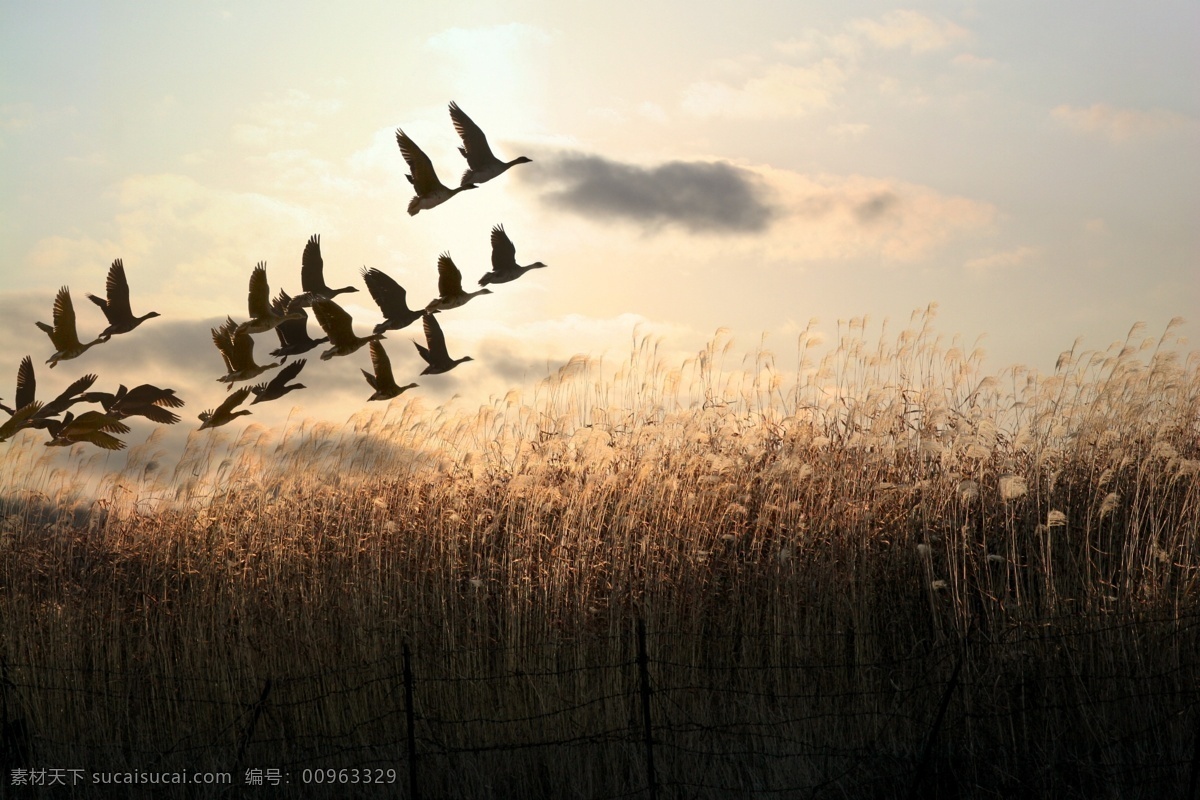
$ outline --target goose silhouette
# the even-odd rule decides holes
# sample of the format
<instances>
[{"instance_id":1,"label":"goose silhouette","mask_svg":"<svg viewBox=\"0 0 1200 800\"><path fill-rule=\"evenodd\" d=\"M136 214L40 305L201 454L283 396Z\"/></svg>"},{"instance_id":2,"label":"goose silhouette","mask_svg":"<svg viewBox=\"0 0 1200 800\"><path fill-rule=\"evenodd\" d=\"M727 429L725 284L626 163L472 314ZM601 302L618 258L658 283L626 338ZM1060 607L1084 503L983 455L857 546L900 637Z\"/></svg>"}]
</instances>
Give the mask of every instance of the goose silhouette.
<instances>
[{"instance_id":1,"label":"goose silhouette","mask_svg":"<svg viewBox=\"0 0 1200 800\"><path fill-rule=\"evenodd\" d=\"M490 148L484 133L456 103L450 102L449 113L454 126L464 144L458 149L469 164L461 179L461 185L479 184L491 180L517 164L530 163L532 159L522 156L508 162L503 162L494 155Z\"/></svg>"},{"instance_id":2,"label":"goose silhouette","mask_svg":"<svg viewBox=\"0 0 1200 800\"><path fill-rule=\"evenodd\" d=\"M411 383L401 387L395 381L391 367L390 360L382 344L378 341L371 341L370 346L370 353L374 374L361 369L364 378L374 391L367 401L374 401L391 399L412 388L416 388L419 384Z\"/></svg>"},{"instance_id":3,"label":"goose silhouette","mask_svg":"<svg viewBox=\"0 0 1200 800\"><path fill-rule=\"evenodd\" d=\"M300 298L292 298L282 289L279 294L272 302L272 307L276 314L284 315L284 319L274 328L281 346L270 353L273 357L280 357L286 361L287 356L302 354L328 341L328 336L312 339L307 332L307 316ZM289 314L296 311L295 315Z\"/></svg>"},{"instance_id":4,"label":"goose silhouette","mask_svg":"<svg viewBox=\"0 0 1200 800\"><path fill-rule=\"evenodd\" d=\"M76 330L76 318L68 287L64 286L58 291L53 308L53 326L39 321L34 323L48 335L57 350L46 362L53 369L60 361L77 358L93 346L108 341L101 336L86 344L81 343Z\"/></svg>"},{"instance_id":5,"label":"goose silhouette","mask_svg":"<svg viewBox=\"0 0 1200 800\"><path fill-rule=\"evenodd\" d=\"M387 274L377 269L363 267L362 276L371 295L384 317L384 321L374 327L374 333L383 333L388 330L397 330L405 328L423 316L423 311L410 309L407 304L407 294L405 289Z\"/></svg>"},{"instance_id":6,"label":"goose silhouette","mask_svg":"<svg viewBox=\"0 0 1200 800\"><path fill-rule=\"evenodd\" d=\"M426 362L428 366L422 371L422 375L442 374L452 369L460 363L473 360L472 356L465 356L458 359L451 359L448 353L444 336L440 326L435 317L430 313L426 313L423 318L423 325L427 346L414 342L419 354Z\"/></svg>"},{"instance_id":7,"label":"goose silhouette","mask_svg":"<svg viewBox=\"0 0 1200 800\"><path fill-rule=\"evenodd\" d=\"M234 408L242 403L250 393L250 387L242 387L228 396L223 403L216 408L201 412L198 416L202 423L198 430L210 429L227 424L239 416L253 413L245 408L234 412Z\"/></svg>"},{"instance_id":8,"label":"goose silhouette","mask_svg":"<svg viewBox=\"0 0 1200 800\"><path fill-rule=\"evenodd\" d=\"M439 258L438 263L439 281L438 279L439 296L428 304L425 310L430 313L436 313L441 311L460 307L476 296L492 293L490 289L484 288L468 293L463 290L461 273L452 260L449 253L443 253Z\"/></svg>"},{"instance_id":9,"label":"goose silhouette","mask_svg":"<svg viewBox=\"0 0 1200 800\"><path fill-rule=\"evenodd\" d=\"M285 366L268 382L255 385L249 388L255 397L251 405L281 398L290 391L307 388L304 384L299 383L288 385L288 382L294 379L306 364L306 359L300 359Z\"/></svg>"},{"instance_id":10,"label":"goose silhouette","mask_svg":"<svg viewBox=\"0 0 1200 800\"><path fill-rule=\"evenodd\" d=\"M265 262L259 262L251 274L248 292L248 311L251 318L237 327L237 333L255 334L271 330L286 320L302 319L303 314L296 309L286 309L279 313L270 301L270 293Z\"/></svg>"},{"instance_id":11,"label":"goose silhouette","mask_svg":"<svg viewBox=\"0 0 1200 800\"><path fill-rule=\"evenodd\" d=\"M160 316L158 312L153 311L136 318L131 311L129 296L129 287L121 258L112 261L106 280L106 300L91 294L86 296L101 309L109 323L108 327L100 333L100 338L106 341L113 335L130 332L148 319Z\"/></svg>"},{"instance_id":12,"label":"goose silhouette","mask_svg":"<svg viewBox=\"0 0 1200 800\"><path fill-rule=\"evenodd\" d=\"M351 315L331 300L315 300L312 307L318 323L327 335L332 346L321 354L321 360L329 360L334 357L352 354L369 342L383 338L382 334L374 333L366 337L360 337L353 333L353 321Z\"/></svg>"},{"instance_id":13,"label":"goose silhouette","mask_svg":"<svg viewBox=\"0 0 1200 800\"><path fill-rule=\"evenodd\" d=\"M503 283L515 280L529 270L548 267L540 261L526 266L517 265L515 258L515 246L506 233L502 225L496 225L491 231L491 240L492 252L491 256L492 270L480 278L479 285L485 285L492 283Z\"/></svg>"},{"instance_id":14,"label":"goose silhouette","mask_svg":"<svg viewBox=\"0 0 1200 800\"><path fill-rule=\"evenodd\" d=\"M225 325L211 329L213 343L220 352L226 366L227 374L216 380L230 384L228 389L232 390L232 383L253 379L268 370L279 367L279 364L257 365L253 355L253 340L248 332L242 329L228 316Z\"/></svg>"},{"instance_id":15,"label":"goose silhouette","mask_svg":"<svg viewBox=\"0 0 1200 800\"><path fill-rule=\"evenodd\" d=\"M419 211L433 208L445 202L461 191L476 188L473 184L466 183L455 189L450 189L440 182L429 158L399 127L396 132L397 142L411 173L406 176L415 191L415 197L410 201L407 211L410 216L416 215Z\"/></svg>"}]
</instances>

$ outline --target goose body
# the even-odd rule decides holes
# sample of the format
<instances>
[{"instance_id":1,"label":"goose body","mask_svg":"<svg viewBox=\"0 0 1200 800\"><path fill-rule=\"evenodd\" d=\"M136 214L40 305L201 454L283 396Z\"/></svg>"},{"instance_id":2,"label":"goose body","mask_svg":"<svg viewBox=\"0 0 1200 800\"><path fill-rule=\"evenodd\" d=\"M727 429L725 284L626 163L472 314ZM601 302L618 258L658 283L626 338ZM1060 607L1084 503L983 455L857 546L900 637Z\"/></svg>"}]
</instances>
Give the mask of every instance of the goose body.
<instances>
[{"instance_id":1,"label":"goose body","mask_svg":"<svg viewBox=\"0 0 1200 800\"><path fill-rule=\"evenodd\" d=\"M508 162L503 162L492 153L484 133L456 103L450 102L449 113L455 128L463 143L459 150L468 163L468 168L463 174L461 181L462 186L484 183L496 177L515 165L532 162L529 158L522 156Z\"/></svg>"},{"instance_id":2,"label":"goose body","mask_svg":"<svg viewBox=\"0 0 1200 800\"><path fill-rule=\"evenodd\" d=\"M249 334L262 333L273 329L284 321L302 318L302 313L292 309L286 309L278 313L270 301L270 294L265 262L259 262L251 274L248 292L248 311L251 318L237 327L237 332Z\"/></svg>"},{"instance_id":3,"label":"goose body","mask_svg":"<svg viewBox=\"0 0 1200 800\"><path fill-rule=\"evenodd\" d=\"M492 283L503 283L515 280L528 271L537 268L544 268L549 266L541 262L535 262L526 266L521 266L516 263L515 256L515 246L504 230L503 225L496 225L491 231L491 240L492 252L491 256L492 270L480 278L479 285L485 285Z\"/></svg>"},{"instance_id":4,"label":"goose body","mask_svg":"<svg viewBox=\"0 0 1200 800\"><path fill-rule=\"evenodd\" d=\"M256 396L250 405L277 399L294 390L308 388L303 384L299 383L288 385L288 382L294 379L306 364L306 359L300 359L282 368L269 382L260 384L250 387L250 391Z\"/></svg>"},{"instance_id":5,"label":"goose body","mask_svg":"<svg viewBox=\"0 0 1200 800\"><path fill-rule=\"evenodd\" d=\"M141 416L160 424L176 424L180 417L167 409L183 407L184 401L176 396L174 389L164 389L148 384L142 384L129 389L122 384L115 393L99 392L87 392L79 398L85 402L99 403L108 415L116 419L123 419L130 416Z\"/></svg>"},{"instance_id":6,"label":"goose body","mask_svg":"<svg viewBox=\"0 0 1200 800\"><path fill-rule=\"evenodd\" d=\"M135 317L131 310L128 284L123 265L123 260L118 258L112 262L106 279L106 300L91 294L86 296L101 309L109 323L108 327L100 333L100 338L106 341L113 335L130 332L148 319L160 316L158 312L151 311L139 317Z\"/></svg>"},{"instance_id":7,"label":"goose body","mask_svg":"<svg viewBox=\"0 0 1200 800\"><path fill-rule=\"evenodd\" d=\"M315 339L310 337L307 331L308 316L299 298L292 298L283 289L272 303L273 311L286 317L274 329L279 339L281 347L270 352L273 357L282 357L285 361L287 356L302 354L311 350L320 344L328 341L328 336ZM297 312L291 317L291 312Z\"/></svg>"},{"instance_id":8,"label":"goose body","mask_svg":"<svg viewBox=\"0 0 1200 800\"><path fill-rule=\"evenodd\" d=\"M429 303L425 310L430 313L435 313L441 311L460 307L476 296L492 293L490 289L484 288L468 293L463 290L461 274L447 252L439 257L438 263L439 281L438 280L439 297Z\"/></svg>"},{"instance_id":9,"label":"goose body","mask_svg":"<svg viewBox=\"0 0 1200 800\"><path fill-rule=\"evenodd\" d=\"M59 291L56 297L53 309L54 326L39 321L35 324L48 335L57 350L46 362L52 369L59 361L77 358L93 346L104 342L106 339L99 337L86 344L80 342L76 329L75 313L68 288L64 286Z\"/></svg>"},{"instance_id":10,"label":"goose body","mask_svg":"<svg viewBox=\"0 0 1200 800\"><path fill-rule=\"evenodd\" d=\"M214 344L221 354L228 373L216 380L230 384L229 390L235 382L253 379L269 369L277 368L279 364L258 365L253 358L253 340L248 332L242 330L231 318L227 318L226 323L218 328L211 329Z\"/></svg>"},{"instance_id":11,"label":"goose body","mask_svg":"<svg viewBox=\"0 0 1200 800\"><path fill-rule=\"evenodd\" d=\"M420 211L433 208L445 202L461 191L476 188L473 184L465 183L454 189L450 189L440 182L429 158L399 127L396 132L397 143L411 173L406 176L416 192L407 209L410 216L415 215Z\"/></svg>"},{"instance_id":12,"label":"goose body","mask_svg":"<svg viewBox=\"0 0 1200 800\"><path fill-rule=\"evenodd\" d=\"M459 364L474 359L470 356L465 356L458 359L451 359L448 353L444 336L439 324L434 316L430 313L426 313L423 318L423 326L427 344L423 347L420 343L414 342L418 352L428 365L420 374L441 374L449 371Z\"/></svg>"},{"instance_id":13,"label":"goose body","mask_svg":"<svg viewBox=\"0 0 1200 800\"><path fill-rule=\"evenodd\" d=\"M96 411L88 411L76 417L69 411L61 421L52 420L47 428L53 437L45 446L69 446L76 443L85 442L107 450L124 450L125 443L113 436L114 433L127 434L130 429L126 424L104 413Z\"/></svg>"},{"instance_id":14,"label":"goose body","mask_svg":"<svg viewBox=\"0 0 1200 800\"><path fill-rule=\"evenodd\" d=\"M385 319L374 327L374 333L382 333L388 330L398 330L406 327L422 317L423 311L408 308L406 290L387 274L377 269L368 269L363 267L362 276L371 295Z\"/></svg>"},{"instance_id":15,"label":"goose body","mask_svg":"<svg viewBox=\"0 0 1200 800\"><path fill-rule=\"evenodd\" d=\"M415 388L419 385L414 382L404 386L397 385L391 367L389 358L381 343L373 340L370 344L370 353L374 374L362 369L363 376L374 391L367 401L387 400L396 397L408 389Z\"/></svg>"},{"instance_id":16,"label":"goose body","mask_svg":"<svg viewBox=\"0 0 1200 800\"><path fill-rule=\"evenodd\" d=\"M249 387L243 387L228 396L225 401L216 408L202 412L198 417L202 423L199 430L209 429L221 426L233 421L238 416L251 414L250 410L244 409L233 412L234 408L242 403L250 393Z\"/></svg>"},{"instance_id":17,"label":"goose body","mask_svg":"<svg viewBox=\"0 0 1200 800\"><path fill-rule=\"evenodd\" d=\"M327 335L332 347L321 354L321 360L329 360L334 357L352 354L369 342L383 338L382 334L376 333L366 337L359 337L353 333L353 318L332 300L316 300L312 307L318 323Z\"/></svg>"}]
</instances>

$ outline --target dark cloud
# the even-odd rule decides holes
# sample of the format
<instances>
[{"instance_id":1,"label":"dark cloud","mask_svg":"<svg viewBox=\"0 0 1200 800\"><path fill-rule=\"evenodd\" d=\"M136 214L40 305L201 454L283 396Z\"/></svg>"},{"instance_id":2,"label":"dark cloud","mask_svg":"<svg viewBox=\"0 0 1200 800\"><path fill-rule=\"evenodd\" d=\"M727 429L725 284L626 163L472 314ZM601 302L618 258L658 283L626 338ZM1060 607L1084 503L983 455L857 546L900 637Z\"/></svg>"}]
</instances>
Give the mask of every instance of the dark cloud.
<instances>
[{"instance_id":1,"label":"dark cloud","mask_svg":"<svg viewBox=\"0 0 1200 800\"><path fill-rule=\"evenodd\" d=\"M776 215L762 183L753 172L724 163L674 161L652 167L643 167L579 153L566 153L538 159L541 168L524 176L524 183L549 181L553 186L542 193L541 202L586 216L624 219L651 228L673 223L695 232L726 234L751 233L765 230Z\"/></svg>"},{"instance_id":2,"label":"dark cloud","mask_svg":"<svg viewBox=\"0 0 1200 800\"><path fill-rule=\"evenodd\" d=\"M886 215L899 204L900 198L892 192L885 191L878 193L857 205L854 210L855 215L859 222L866 224L873 222Z\"/></svg>"}]
</instances>

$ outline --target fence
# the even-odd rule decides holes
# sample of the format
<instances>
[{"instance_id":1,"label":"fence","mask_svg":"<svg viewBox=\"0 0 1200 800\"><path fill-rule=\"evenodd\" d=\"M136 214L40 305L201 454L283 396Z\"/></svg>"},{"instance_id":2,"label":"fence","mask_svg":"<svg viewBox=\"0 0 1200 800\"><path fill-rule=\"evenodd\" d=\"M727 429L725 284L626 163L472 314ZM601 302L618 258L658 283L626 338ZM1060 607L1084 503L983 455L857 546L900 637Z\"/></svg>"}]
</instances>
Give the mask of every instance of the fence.
<instances>
[{"instance_id":1,"label":"fence","mask_svg":"<svg viewBox=\"0 0 1200 800\"><path fill-rule=\"evenodd\" d=\"M92 774L103 771L221 770L235 786L260 785L263 795L378 797L381 781L391 794L416 797L764 797L1056 796L1197 797L1200 778L1200 616L1155 619L1096 616L1030 625L987 638L916 642L907 652L887 652L888 638L846 628L835 633L753 636L733 632L657 631L638 621L627 632L508 647L440 648L403 645L379 661L293 675L179 674L169 664L75 667L4 663L1 678L3 730L1 795L56 796L45 784L47 770L79 770L71 796L101 796ZM179 791L186 796L223 796L231 787L194 785Z\"/></svg>"}]
</instances>

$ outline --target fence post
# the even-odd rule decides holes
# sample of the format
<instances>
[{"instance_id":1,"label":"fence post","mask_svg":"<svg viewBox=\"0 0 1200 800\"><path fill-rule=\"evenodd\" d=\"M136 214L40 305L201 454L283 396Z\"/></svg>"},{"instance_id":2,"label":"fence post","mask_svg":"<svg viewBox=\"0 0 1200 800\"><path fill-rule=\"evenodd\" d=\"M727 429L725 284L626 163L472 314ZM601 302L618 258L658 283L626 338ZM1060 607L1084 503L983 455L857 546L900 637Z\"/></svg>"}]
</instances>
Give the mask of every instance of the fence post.
<instances>
[{"instance_id":1,"label":"fence post","mask_svg":"<svg viewBox=\"0 0 1200 800\"><path fill-rule=\"evenodd\" d=\"M953 670L942 698L934 721L923 748L908 795L909 800L915 800L918 796L918 790L925 773L935 740L942 724L952 696L957 686L959 678L966 656L965 647Z\"/></svg>"},{"instance_id":2,"label":"fence post","mask_svg":"<svg viewBox=\"0 0 1200 800\"><path fill-rule=\"evenodd\" d=\"M653 752L652 720L651 713L651 689L649 680L648 661L648 655L646 643L646 632L644 620L640 618L637 621L637 644L638 650L637 661L639 670L641 703L644 728L644 740L646 752L647 778L649 793L651 800L657 800L657 786Z\"/></svg>"},{"instance_id":3,"label":"fence post","mask_svg":"<svg viewBox=\"0 0 1200 800\"><path fill-rule=\"evenodd\" d=\"M411 657L409 645L405 641L402 645L403 669L403 675L405 694L405 707L409 769L410 796L412 800L419 800L419 795L417 771L417 755L415 735L415 717L413 703L413 678L411 666Z\"/></svg>"}]
</instances>

